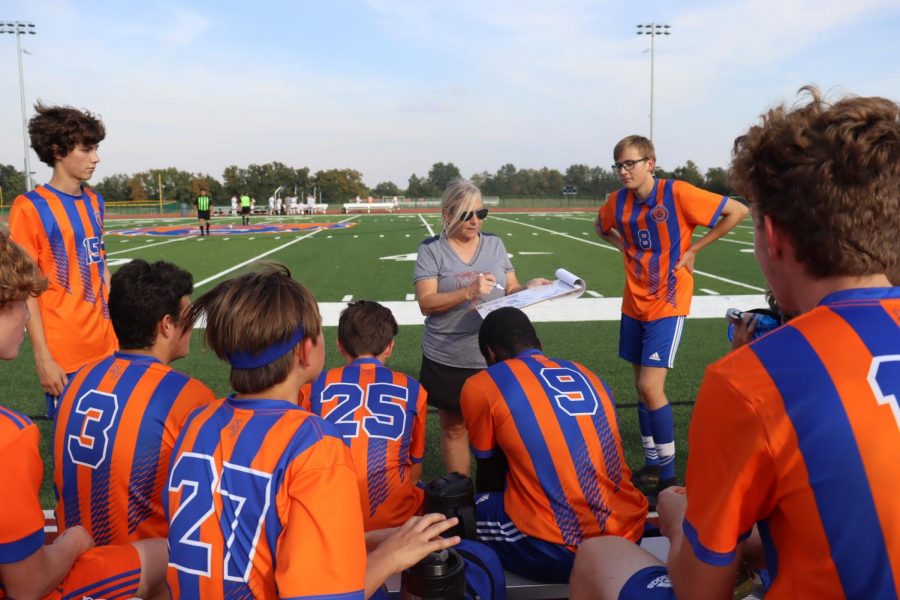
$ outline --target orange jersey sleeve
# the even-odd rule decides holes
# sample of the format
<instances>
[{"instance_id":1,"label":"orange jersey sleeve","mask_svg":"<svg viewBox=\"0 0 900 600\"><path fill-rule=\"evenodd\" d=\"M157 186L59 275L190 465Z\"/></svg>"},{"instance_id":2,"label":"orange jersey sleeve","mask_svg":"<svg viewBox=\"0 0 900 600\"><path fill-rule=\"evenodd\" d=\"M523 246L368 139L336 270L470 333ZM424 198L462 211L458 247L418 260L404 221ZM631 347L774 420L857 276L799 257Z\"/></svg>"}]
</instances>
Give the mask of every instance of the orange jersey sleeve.
<instances>
[{"instance_id":1,"label":"orange jersey sleeve","mask_svg":"<svg viewBox=\"0 0 900 600\"><path fill-rule=\"evenodd\" d=\"M38 550L44 543L44 518L39 498L43 467L39 453L39 432L36 425L25 416L0 405L0 480L5 483L4 505L0 513L0 564L14 563L23 560Z\"/></svg>"},{"instance_id":2,"label":"orange jersey sleeve","mask_svg":"<svg viewBox=\"0 0 900 600\"><path fill-rule=\"evenodd\" d=\"M38 299L45 335L53 357L67 373L73 372L83 365L111 354L118 347L108 311L108 288L103 276L106 266L106 256L103 241L104 206L102 198L87 187L80 197L69 196L45 185L17 197L10 212L10 237L30 254L51 285Z\"/></svg>"}]
</instances>

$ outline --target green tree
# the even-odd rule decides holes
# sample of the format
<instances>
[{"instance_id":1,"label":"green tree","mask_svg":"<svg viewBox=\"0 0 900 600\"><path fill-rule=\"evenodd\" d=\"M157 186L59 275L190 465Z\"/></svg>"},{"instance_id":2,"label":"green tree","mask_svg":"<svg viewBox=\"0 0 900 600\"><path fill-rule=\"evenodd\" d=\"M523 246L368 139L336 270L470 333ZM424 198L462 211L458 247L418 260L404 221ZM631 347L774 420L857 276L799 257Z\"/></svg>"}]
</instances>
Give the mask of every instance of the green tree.
<instances>
[{"instance_id":1,"label":"green tree","mask_svg":"<svg viewBox=\"0 0 900 600\"><path fill-rule=\"evenodd\" d=\"M332 169L319 171L315 175L315 183L322 194L323 200L327 202L341 202L357 196L368 196L368 189L362 181L362 173L352 169Z\"/></svg>"},{"instance_id":2,"label":"green tree","mask_svg":"<svg viewBox=\"0 0 900 600\"><path fill-rule=\"evenodd\" d=\"M428 180L434 188L442 193L443 191L452 180L462 177L459 170L453 163L446 163L440 162L434 164L428 174Z\"/></svg>"},{"instance_id":3,"label":"green tree","mask_svg":"<svg viewBox=\"0 0 900 600\"><path fill-rule=\"evenodd\" d=\"M414 174L412 174L409 179L406 192L406 196L412 198L419 198L440 196L441 192L426 178L421 178Z\"/></svg>"},{"instance_id":4,"label":"green tree","mask_svg":"<svg viewBox=\"0 0 900 600\"><path fill-rule=\"evenodd\" d=\"M733 191L727 180L727 171L719 167L713 167L707 171L703 187L707 190L722 195L731 195Z\"/></svg>"},{"instance_id":5,"label":"green tree","mask_svg":"<svg viewBox=\"0 0 900 600\"><path fill-rule=\"evenodd\" d=\"M0 189L2 189L3 205L11 205L16 196L26 191L26 183L24 173L18 170L12 165L4 165L0 164Z\"/></svg>"},{"instance_id":6,"label":"green tree","mask_svg":"<svg viewBox=\"0 0 900 600\"><path fill-rule=\"evenodd\" d=\"M91 186L104 197L105 201L126 201L132 199L132 189L130 183L132 176L123 173L107 176L96 184Z\"/></svg>"},{"instance_id":7,"label":"green tree","mask_svg":"<svg viewBox=\"0 0 900 600\"><path fill-rule=\"evenodd\" d=\"M399 196L404 195L397 185L390 181L379 182L371 192L377 197L385 197Z\"/></svg>"},{"instance_id":8,"label":"green tree","mask_svg":"<svg viewBox=\"0 0 900 600\"><path fill-rule=\"evenodd\" d=\"M701 188L704 184L704 178L697 165L693 161L689 160L684 165L675 169L673 173L675 179L684 181Z\"/></svg>"},{"instance_id":9,"label":"green tree","mask_svg":"<svg viewBox=\"0 0 900 600\"><path fill-rule=\"evenodd\" d=\"M147 192L139 175L133 175L129 181L129 196L131 200L138 201L145 201L148 199Z\"/></svg>"}]
</instances>

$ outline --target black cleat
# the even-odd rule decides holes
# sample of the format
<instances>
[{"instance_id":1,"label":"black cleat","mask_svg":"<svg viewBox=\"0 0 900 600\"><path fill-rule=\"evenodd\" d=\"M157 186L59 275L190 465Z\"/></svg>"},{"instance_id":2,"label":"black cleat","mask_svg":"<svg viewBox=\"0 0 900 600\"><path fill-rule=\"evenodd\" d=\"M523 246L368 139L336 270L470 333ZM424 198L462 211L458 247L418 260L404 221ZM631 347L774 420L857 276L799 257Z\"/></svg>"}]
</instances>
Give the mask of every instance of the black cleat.
<instances>
[{"instance_id":1,"label":"black cleat","mask_svg":"<svg viewBox=\"0 0 900 600\"><path fill-rule=\"evenodd\" d=\"M632 476L632 483L643 493L647 495L653 492L659 483L660 467L655 466L645 466L639 470L634 472Z\"/></svg>"}]
</instances>

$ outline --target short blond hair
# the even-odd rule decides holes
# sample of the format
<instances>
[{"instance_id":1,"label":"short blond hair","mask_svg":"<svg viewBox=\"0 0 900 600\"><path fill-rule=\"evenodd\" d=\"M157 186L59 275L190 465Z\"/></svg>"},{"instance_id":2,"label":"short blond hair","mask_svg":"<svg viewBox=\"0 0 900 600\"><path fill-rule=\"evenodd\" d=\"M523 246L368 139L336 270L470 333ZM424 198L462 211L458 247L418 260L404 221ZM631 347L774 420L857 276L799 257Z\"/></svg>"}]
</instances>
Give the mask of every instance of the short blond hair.
<instances>
[{"instance_id":1,"label":"short blond hair","mask_svg":"<svg viewBox=\"0 0 900 600\"><path fill-rule=\"evenodd\" d=\"M655 150L652 141L645 137L638 135L630 135L619 141L614 148L613 155L614 161L618 161L624 152L630 148L634 148L644 158L649 158L656 159Z\"/></svg>"}]
</instances>

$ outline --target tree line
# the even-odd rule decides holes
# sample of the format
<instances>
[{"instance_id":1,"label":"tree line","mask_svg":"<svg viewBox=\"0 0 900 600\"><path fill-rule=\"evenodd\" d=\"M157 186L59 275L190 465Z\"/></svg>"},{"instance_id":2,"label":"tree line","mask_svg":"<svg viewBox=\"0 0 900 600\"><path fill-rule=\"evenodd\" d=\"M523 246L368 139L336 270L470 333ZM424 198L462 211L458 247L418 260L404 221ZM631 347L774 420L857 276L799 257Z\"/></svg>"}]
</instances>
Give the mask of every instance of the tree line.
<instances>
[{"instance_id":1,"label":"tree line","mask_svg":"<svg viewBox=\"0 0 900 600\"><path fill-rule=\"evenodd\" d=\"M224 169L221 180L205 173L192 173L175 168L153 169L132 174L113 174L90 184L109 201L146 201L159 200L192 203L202 188L208 189L216 203L223 203L233 195L247 194L263 202L280 187L282 195L304 198L313 192L325 202L340 202L358 196L363 197L404 196L412 198L439 197L450 181L461 176L460 169L451 162L437 162L423 177L412 173L404 189L390 181L383 181L370 188L363 181L363 173L350 168L321 170L311 174L308 167L293 168L278 161L260 165L252 164L246 167L231 165ZM484 195L508 198L548 198L561 197L566 186L574 186L578 196L601 199L620 186L618 175L608 168L579 164L570 165L564 172L546 167L538 169L518 168L512 164L505 164L494 173L483 171L472 174L470 179L480 187ZM671 171L657 167L658 177L680 179L713 192L726 195L731 193L724 168L712 168L703 173L693 161L689 161ZM23 172L10 165L0 165L0 186L5 204L10 204L14 197L26 189Z\"/></svg>"}]
</instances>

